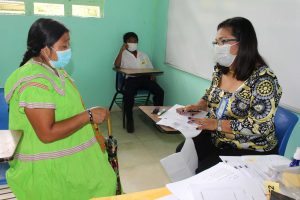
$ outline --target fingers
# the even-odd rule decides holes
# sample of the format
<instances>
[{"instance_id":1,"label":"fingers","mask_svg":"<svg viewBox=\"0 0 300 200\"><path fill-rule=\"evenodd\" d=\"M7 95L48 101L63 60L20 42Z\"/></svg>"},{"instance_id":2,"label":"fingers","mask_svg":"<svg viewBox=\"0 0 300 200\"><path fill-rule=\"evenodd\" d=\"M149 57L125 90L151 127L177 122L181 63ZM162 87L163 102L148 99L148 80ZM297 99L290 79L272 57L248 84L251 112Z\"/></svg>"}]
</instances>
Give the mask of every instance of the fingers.
<instances>
[{"instance_id":1,"label":"fingers","mask_svg":"<svg viewBox=\"0 0 300 200\"><path fill-rule=\"evenodd\" d=\"M106 120L107 120L107 119L110 115L110 113L108 109L99 107L94 107L90 109L92 111L93 119L94 123L99 124Z\"/></svg>"},{"instance_id":2,"label":"fingers","mask_svg":"<svg viewBox=\"0 0 300 200\"><path fill-rule=\"evenodd\" d=\"M195 123L201 125L203 125L205 122L206 121L205 118L194 118L190 117L187 119L189 119L188 123Z\"/></svg>"},{"instance_id":3,"label":"fingers","mask_svg":"<svg viewBox=\"0 0 300 200\"><path fill-rule=\"evenodd\" d=\"M177 108L176 111L177 113L182 114L185 112L185 107L180 107L182 108Z\"/></svg>"}]
</instances>

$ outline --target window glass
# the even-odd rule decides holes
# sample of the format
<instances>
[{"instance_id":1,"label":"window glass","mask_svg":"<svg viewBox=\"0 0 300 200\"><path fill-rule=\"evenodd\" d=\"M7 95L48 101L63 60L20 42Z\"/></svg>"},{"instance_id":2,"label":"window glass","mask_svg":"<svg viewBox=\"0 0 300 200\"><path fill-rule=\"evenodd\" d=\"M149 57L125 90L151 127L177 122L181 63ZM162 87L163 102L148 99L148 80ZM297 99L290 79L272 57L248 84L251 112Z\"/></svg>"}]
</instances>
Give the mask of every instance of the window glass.
<instances>
[{"instance_id":1,"label":"window glass","mask_svg":"<svg viewBox=\"0 0 300 200\"><path fill-rule=\"evenodd\" d=\"M79 5L72 5L72 16L87 17L95 17L100 18L101 16L100 12L100 8L99 6L95 6Z\"/></svg>"},{"instance_id":2,"label":"window glass","mask_svg":"<svg viewBox=\"0 0 300 200\"><path fill-rule=\"evenodd\" d=\"M35 2L34 5L34 14L39 15L49 15L60 16L64 16L64 4L60 4L46 3L39 3Z\"/></svg>"},{"instance_id":3,"label":"window glass","mask_svg":"<svg viewBox=\"0 0 300 200\"><path fill-rule=\"evenodd\" d=\"M0 14L25 14L25 6L24 2L20 1L0 1Z\"/></svg>"}]
</instances>

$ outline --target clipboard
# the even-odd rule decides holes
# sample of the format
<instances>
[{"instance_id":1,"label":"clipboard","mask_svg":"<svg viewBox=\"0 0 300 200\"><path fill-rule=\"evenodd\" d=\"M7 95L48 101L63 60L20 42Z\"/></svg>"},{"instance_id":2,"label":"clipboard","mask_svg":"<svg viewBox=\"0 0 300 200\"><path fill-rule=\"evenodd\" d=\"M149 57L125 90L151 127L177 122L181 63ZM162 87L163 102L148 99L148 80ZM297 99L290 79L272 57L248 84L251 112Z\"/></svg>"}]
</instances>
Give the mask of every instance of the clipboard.
<instances>
[{"instance_id":1,"label":"clipboard","mask_svg":"<svg viewBox=\"0 0 300 200\"><path fill-rule=\"evenodd\" d=\"M6 130L0 130L0 162L5 162L13 159L13 156L22 136L22 131Z\"/></svg>"}]
</instances>

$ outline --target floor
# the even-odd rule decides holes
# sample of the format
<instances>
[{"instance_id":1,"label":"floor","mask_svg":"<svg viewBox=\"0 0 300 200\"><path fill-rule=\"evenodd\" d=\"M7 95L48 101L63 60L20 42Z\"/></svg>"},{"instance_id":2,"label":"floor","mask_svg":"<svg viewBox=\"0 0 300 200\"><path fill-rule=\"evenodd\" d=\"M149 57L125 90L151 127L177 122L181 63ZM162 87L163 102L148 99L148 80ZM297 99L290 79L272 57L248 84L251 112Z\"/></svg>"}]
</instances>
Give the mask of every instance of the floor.
<instances>
[{"instance_id":1,"label":"floor","mask_svg":"<svg viewBox=\"0 0 300 200\"><path fill-rule=\"evenodd\" d=\"M138 109L134 111L134 115L135 133L127 133L125 128L124 130L122 126L122 113L119 111L111 111L111 117L113 130L112 131L113 135L118 139L118 156L120 168L120 174L123 190L127 193L162 187L170 182L160 163L160 159L174 153L176 146L183 140L183 136L180 134L169 134L160 132L146 115ZM107 127L102 127L103 132Z\"/></svg>"}]
</instances>

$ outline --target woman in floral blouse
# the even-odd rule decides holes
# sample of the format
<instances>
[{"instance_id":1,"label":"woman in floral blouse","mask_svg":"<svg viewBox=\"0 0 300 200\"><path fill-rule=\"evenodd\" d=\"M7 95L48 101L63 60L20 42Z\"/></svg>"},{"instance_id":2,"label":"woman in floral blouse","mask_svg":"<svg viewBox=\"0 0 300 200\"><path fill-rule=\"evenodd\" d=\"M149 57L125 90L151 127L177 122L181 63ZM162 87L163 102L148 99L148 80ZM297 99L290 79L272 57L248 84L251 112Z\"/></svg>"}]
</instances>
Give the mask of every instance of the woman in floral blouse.
<instances>
[{"instance_id":1,"label":"woman in floral blouse","mask_svg":"<svg viewBox=\"0 0 300 200\"><path fill-rule=\"evenodd\" d=\"M197 137L193 138L197 152L199 163L196 172L200 172L216 164L220 161L219 155L247 155L256 154L260 155L269 154L277 154L278 149L274 123L274 118L278 104L282 94L281 88L275 75L260 55L257 48L257 39L255 31L250 21L241 17L235 17L224 21L218 25L215 41L213 42L216 65L214 69L211 85L198 103L180 108L176 112L183 114L197 112L204 110L208 111L208 118L196 118L190 117L189 123L196 123L202 131ZM179 151L182 145L178 145L177 151Z\"/></svg>"}]
</instances>

